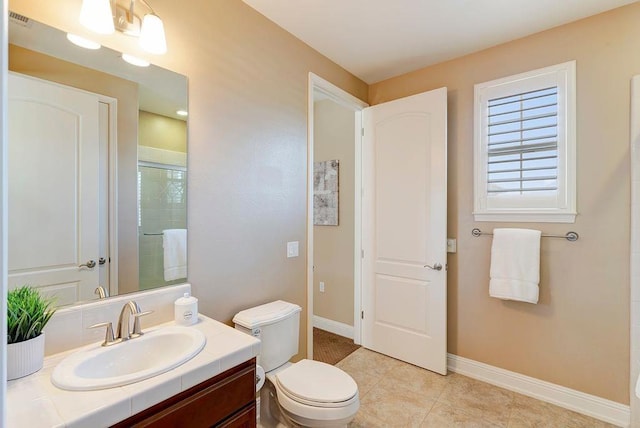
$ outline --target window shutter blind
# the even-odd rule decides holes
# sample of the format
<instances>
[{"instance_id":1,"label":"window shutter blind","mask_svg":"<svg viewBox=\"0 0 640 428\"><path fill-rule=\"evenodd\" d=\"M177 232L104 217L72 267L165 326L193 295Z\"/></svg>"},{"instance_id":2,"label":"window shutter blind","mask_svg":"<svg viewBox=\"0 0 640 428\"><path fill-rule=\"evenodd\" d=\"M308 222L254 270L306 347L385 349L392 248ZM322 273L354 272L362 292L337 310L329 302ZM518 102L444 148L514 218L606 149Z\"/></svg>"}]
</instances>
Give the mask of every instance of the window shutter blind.
<instances>
[{"instance_id":1,"label":"window shutter blind","mask_svg":"<svg viewBox=\"0 0 640 428\"><path fill-rule=\"evenodd\" d=\"M492 194L506 193L543 192L556 191L558 187L558 91L556 86L488 100L487 151L487 193Z\"/></svg>"}]
</instances>

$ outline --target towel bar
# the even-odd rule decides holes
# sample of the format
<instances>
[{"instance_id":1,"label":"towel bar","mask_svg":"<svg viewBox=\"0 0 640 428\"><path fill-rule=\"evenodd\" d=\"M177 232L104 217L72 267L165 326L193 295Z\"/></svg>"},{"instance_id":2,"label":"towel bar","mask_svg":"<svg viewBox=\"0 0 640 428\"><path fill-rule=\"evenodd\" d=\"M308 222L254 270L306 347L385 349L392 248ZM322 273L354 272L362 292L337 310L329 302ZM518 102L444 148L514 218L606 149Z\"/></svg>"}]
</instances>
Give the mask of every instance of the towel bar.
<instances>
[{"instance_id":1,"label":"towel bar","mask_svg":"<svg viewBox=\"0 0 640 428\"><path fill-rule=\"evenodd\" d=\"M143 235L148 236L161 236L165 234L161 233L143 233Z\"/></svg>"},{"instance_id":2,"label":"towel bar","mask_svg":"<svg viewBox=\"0 0 640 428\"><path fill-rule=\"evenodd\" d=\"M540 236L544 237L559 238L563 238L571 242L576 242L579 238L578 233L572 231L568 231L565 235L543 234ZM472 229L472 234L474 237L478 237L482 235L490 236L494 233L489 233L483 232L477 228Z\"/></svg>"}]
</instances>

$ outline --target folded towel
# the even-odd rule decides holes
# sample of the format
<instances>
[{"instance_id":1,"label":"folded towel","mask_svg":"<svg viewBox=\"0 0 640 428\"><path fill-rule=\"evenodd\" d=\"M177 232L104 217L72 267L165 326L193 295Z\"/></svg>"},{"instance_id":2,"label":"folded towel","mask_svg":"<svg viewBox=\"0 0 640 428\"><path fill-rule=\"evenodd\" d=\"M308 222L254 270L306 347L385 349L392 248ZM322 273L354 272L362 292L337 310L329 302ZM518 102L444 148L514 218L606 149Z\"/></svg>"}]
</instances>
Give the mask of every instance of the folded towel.
<instances>
[{"instance_id":1,"label":"folded towel","mask_svg":"<svg viewBox=\"0 0 640 428\"><path fill-rule=\"evenodd\" d=\"M490 296L502 299L522 301L535 304L538 302L539 290L540 252L540 242L541 232L536 230L522 229L494 229L494 234L491 253L490 284Z\"/></svg>"},{"instance_id":2,"label":"folded towel","mask_svg":"<svg viewBox=\"0 0 640 428\"><path fill-rule=\"evenodd\" d=\"M168 229L163 231L164 265L164 277L165 281L170 281L182 278L186 278L187 274L187 229Z\"/></svg>"}]
</instances>

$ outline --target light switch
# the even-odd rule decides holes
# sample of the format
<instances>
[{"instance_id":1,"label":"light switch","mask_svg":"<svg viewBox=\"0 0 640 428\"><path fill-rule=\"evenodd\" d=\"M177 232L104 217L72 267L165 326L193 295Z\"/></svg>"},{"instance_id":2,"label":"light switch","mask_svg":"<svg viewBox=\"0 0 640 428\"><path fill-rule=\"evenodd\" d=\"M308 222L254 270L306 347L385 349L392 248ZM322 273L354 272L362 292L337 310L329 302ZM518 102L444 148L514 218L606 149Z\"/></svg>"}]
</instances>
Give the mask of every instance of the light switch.
<instances>
[{"instance_id":1,"label":"light switch","mask_svg":"<svg viewBox=\"0 0 640 428\"><path fill-rule=\"evenodd\" d=\"M321 281L320 283L319 281L319 291L321 292L325 292L325 283Z\"/></svg>"},{"instance_id":2,"label":"light switch","mask_svg":"<svg viewBox=\"0 0 640 428\"><path fill-rule=\"evenodd\" d=\"M299 254L299 243L298 241L295 241L291 242L287 242L287 256L288 258L297 257Z\"/></svg>"},{"instance_id":3,"label":"light switch","mask_svg":"<svg viewBox=\"0 0 640 428\"><path fill-rule=\"evenodd\" d=\"M447 239L447 252L450 253L456 253L457 251L457 240L455 239Z\"/></svg>"}]
</instances>

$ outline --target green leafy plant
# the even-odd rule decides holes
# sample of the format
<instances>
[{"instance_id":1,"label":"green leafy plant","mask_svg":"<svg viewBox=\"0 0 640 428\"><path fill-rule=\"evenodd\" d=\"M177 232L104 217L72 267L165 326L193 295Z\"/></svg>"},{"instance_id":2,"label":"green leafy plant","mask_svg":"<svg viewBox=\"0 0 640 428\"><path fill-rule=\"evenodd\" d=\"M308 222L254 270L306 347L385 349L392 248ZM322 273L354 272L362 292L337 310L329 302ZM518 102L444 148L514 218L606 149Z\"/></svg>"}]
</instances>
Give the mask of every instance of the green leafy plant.
<instances>
[{"instance_id":1,"label":"green leafy plant","mask_svg":"<svg viewBox=\"0 0 640 428\"><path fill-rule=\"evenodd\" d=\"M29 286L24 286L9 291L7 297L8 344L22 342L36 337L40 335L43 329L55 311L53 307L53 300L44 298L40 294L37 290Z\"/></svg>"}]
</instances>

